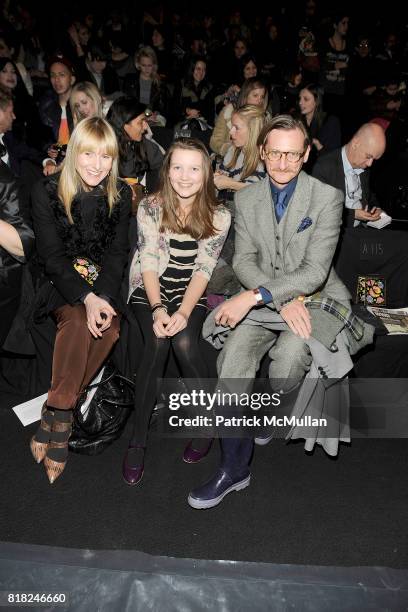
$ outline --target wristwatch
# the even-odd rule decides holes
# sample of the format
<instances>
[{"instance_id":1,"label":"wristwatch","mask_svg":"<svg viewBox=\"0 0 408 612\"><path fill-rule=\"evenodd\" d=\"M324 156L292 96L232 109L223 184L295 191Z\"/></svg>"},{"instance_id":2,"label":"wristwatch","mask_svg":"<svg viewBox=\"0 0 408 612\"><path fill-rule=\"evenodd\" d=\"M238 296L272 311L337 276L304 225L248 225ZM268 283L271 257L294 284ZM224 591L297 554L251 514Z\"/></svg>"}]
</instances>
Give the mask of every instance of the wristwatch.
<instances>
[{"instance_id":1,"label":"wristwatch","mask_svg":"<svg viewBox=\"0 0 408 612\"><path fill-rule=\"evenodd\" d=\"M262 295L259 289L260 288L257 288L252 290L255 296L256 301L257 305L264 305L264 303Z\"/></svg>"}]
</instances>

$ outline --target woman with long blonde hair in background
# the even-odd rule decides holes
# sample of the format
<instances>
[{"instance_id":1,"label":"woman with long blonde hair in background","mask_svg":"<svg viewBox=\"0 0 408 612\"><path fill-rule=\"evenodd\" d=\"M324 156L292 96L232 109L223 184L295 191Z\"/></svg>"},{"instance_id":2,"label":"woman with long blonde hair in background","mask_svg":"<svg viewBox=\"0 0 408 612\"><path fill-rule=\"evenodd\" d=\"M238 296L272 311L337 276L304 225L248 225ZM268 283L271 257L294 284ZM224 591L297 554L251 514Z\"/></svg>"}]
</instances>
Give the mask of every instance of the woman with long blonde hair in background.
<instances>
[{"instance_id":1,"label":"woman with long blonde hair in background","mask_svg":"<svg viewBox=\"0 0 408 612\"><path fill-rule=\"evenodd\" d=\"M238 109L232 113L230 134L231 144L214 176L214 182L218 190L226 190L230 192L228 199L232 199L233 192L237 191L243 188L249 183L263 179L266 175L264 164L261 160L257 140L266 120L266 115L263 107L248 104Z\"/></svg>"},{"instance_id":2,"label":"woman with long blonde hair in background","mask_svg":"<svg viewBox=\"0 0 408 612\"><path fill-rule=\"evenodd\" d=\"M75 126L82 119L95 116L102 117L104 116L103 101L101 93L96 85L87 81L77 83L73 86L69 100L69 102Z\"/></svg>"}]
</instances>

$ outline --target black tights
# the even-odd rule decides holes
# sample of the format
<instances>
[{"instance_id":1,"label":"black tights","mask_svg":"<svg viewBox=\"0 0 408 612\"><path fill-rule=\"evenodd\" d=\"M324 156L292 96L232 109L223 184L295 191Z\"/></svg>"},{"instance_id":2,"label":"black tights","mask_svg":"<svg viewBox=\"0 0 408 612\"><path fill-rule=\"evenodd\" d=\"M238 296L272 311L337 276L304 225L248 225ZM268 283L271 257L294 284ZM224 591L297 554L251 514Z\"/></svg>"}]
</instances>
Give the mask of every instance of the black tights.
<instances>
[{"instance_id":1,"label":"black tights","mask_svg":"<svg viewBox=\"0 0 408 612\"><path fill-rule=\"evenodd\" d=\"M143 336L144 346L136 376L134 426L130 444L135 445L146 446L146 441L150 418L156 402L157 384L157 379L163 377L167 360L171 349L172 349L183 378L197 379L197 387L204 388L205 383L202 379L208 376L207 366L200 351L199 342L206 313L205 307L195 307L191 314L186 328L171 338L158 338L154 335L152 316L149 307L142 305L133 305L132 310L139 324Z\"/></svg>"}]
</instances>

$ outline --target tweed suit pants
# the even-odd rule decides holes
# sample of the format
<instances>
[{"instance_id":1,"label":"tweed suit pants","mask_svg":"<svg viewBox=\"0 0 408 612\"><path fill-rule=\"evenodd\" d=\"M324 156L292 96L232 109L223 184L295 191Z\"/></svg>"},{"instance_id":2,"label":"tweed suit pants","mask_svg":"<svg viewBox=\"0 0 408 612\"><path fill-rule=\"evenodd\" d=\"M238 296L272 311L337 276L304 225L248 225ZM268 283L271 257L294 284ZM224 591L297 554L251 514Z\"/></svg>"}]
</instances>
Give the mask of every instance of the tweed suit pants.
<instances>
[{"instance_id":1,"label":"tweed suit pants","mask_svg":"<svg viewBox=\"0 0 408 612\"><path fill-rule=\"evenodd\" d=\"M271 359L269 371L272 389L276 391L288 392L301 381L310 367L312 360L309 349L303 340L290 331L273 331L260 326L242 324L230 333L218 358L217 363L218 375L220 379L238 378L243 379L254 379L259 368L261 360L267 352ZM246 383L242 383L242 392Z\"/></svg>"}]
</instances>

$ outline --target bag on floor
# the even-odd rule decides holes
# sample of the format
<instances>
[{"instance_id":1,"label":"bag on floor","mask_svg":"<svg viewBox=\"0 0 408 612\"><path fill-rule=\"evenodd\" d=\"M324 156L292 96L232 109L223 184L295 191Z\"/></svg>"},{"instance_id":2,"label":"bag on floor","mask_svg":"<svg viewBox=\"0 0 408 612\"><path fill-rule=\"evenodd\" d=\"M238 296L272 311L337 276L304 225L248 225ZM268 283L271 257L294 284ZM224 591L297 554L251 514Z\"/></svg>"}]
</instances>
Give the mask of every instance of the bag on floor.
<instances>
[{"instance_id":1,"label":"bag on floor","mask_svg":"<svg viewBox=\"0 0 408 612\"><path fill-rule=\"evenodd\" d=\"M87 455L94 455L103 452L115 439L119 438L126 424L133 406L134 383L118 373L116 368L109 362L104 368L98 381L89 385L83 393L74 410L73 430L69 442L69 449L74 452Z\"/></svg>"}]
</instances>

